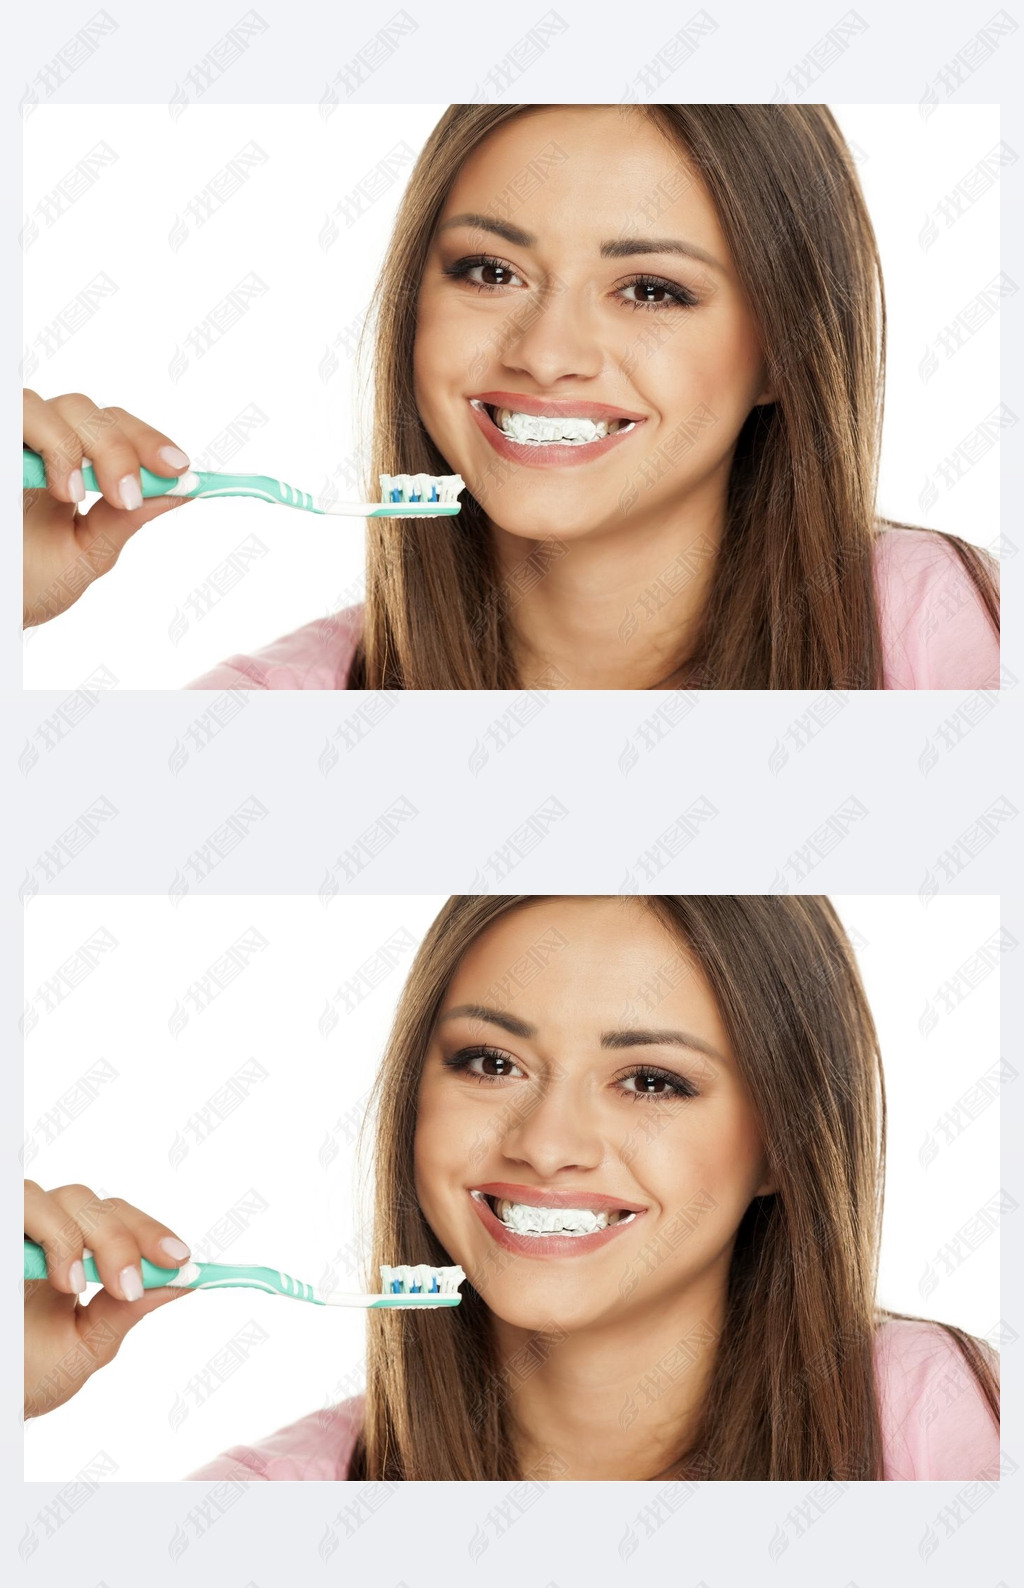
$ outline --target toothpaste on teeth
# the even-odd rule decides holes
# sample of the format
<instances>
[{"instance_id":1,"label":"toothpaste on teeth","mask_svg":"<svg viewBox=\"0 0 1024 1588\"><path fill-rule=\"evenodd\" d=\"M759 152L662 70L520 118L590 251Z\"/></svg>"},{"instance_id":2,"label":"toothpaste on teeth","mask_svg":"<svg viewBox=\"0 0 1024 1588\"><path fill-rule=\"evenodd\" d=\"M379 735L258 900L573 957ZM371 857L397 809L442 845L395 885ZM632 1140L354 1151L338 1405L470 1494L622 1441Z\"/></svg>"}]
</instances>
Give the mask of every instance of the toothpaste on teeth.
<instances>
[{"instance_id":1,"label":"toothpaste on teeth","mask_svg":"<svg viewBox=\"0 0 1024 1588\"><path fill-rule=\"evenodd\" d=\"M496 1199L496 1213L505 1226L520 1234L534 1234L541 1235L563 1233L587 1234L603 1229L618 1222L625 1222L635 1216L631 1213L621 1213L617 1210L599 1211L565 1208L539 1208L513 1203L504 1199Z\"/></svg>"},{"instance_id":2,"label":"toothpaste on teeth","mask_svg":"<svg viewBox=\"0 0 1024 1588\"><path fill-rule=\"evenodd\" d=\"M497 407L494 412L494 423L511 439L524 444L562 443L567 444L585 444L605 437L621 429L632 427L633 422L624 419L596 420L573 416L558 418L531 415Z\"/></svg>"}]
</instances>

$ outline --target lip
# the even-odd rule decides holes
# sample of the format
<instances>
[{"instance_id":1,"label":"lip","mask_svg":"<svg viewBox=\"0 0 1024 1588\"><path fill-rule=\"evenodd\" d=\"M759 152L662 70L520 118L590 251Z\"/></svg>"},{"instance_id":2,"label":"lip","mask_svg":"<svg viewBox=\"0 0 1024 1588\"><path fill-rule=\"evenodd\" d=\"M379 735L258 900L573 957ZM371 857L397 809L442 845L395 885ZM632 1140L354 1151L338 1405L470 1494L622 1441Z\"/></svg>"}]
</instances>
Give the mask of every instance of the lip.
<instances>
[{"instance_id":1,"label":"lip","mask_svg":"<svg viewBox=\"0 0 1024 1588\"><path fill-rule=\"evenodd\" d=\"M579 1190L547 1190L509 1182L495 1182L474 1184L469 1190L535 1207L558 1208L578 1208L595 1212L622 1209L639 1214L647 1211L645 1206L603 1195Z\"/></svg>"},{"instance_id":2,"label":"lip","mask_svg":"<svg viewBox=\"0 0 1024 1588\"><path fill-rule=\"evenodd\" d=\"M515 1254L537 1260L584 1256L606 1246L635 1226L645 1210L636 1210L638 1216L625 1224L617 1224L584 1236L556 1236L533 1237L520 1235L508 1229L495 1215L486 1200L470 1196L471 1204L486 1231L498 1245ZM580 1202L542 1204L534 1200L530 1205L558 1205L581 1206Z\"/></svg>"},{"instance_id":3,"label":"lip","mask_svg":"<svg viewBox=\"0 0 1024 1588\"><path fill-rule=\"evenodd\" d=\"M563 444L526 444L513 441L494 423L486 409L473 404L493 402L493 396L482 395L469 401L470 414L478 429L499 456L528 468L569 468L582 466L625 444L640 431L645 418L638 416L631 429L617 432L589 443ZM540 416L561 417L570 412L580 417L594 418L617 417L632 418L627 414L610 416L605 409L589 414L582 412L580 407L568 409L563 406L556 412L542 412ZM520 407L518 411L533 413L538 405ZM513 406L503 401L497 406ZM520 398L516 402L522 404L527 400Z\"/></svg>"},{"instance_id":4,"label":"lip","mask_svg":"<svg viewBox=\"0 0 1024 1588\"><path fill-rule=\"evenodd\" d=\"M505 391L489 391L472 394L470 399L499 407L504 407L534 416L554 418L579 417L595 420L624 418L639 423L647 419L645 414L582 400L575 401L534 398L521 394Z\"/></svg>"}]
</instances>

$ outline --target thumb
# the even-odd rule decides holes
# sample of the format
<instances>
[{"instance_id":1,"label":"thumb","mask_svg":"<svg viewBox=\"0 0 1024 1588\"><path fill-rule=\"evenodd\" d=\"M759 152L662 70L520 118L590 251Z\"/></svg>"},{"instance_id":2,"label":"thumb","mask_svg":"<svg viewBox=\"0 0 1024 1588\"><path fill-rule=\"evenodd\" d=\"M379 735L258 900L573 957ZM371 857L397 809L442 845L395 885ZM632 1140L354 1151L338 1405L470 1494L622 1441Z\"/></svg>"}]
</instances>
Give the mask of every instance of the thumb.
<instances>
[{"instance_id":1,"label":"thumb","mask_svg":"<svg viewBox=\"0 0 1024 1588\"><path fill-rule=\"evenodd\" d=\"M98 576L108 571L116 561L127 540L147 523L190 502L194 498L162 496L145 500L140 508L129 511L115 508L103 498L96 501L85 515L78 514L75 525L76 537L81 551L88 559Z\"/></svg>"},{"instance_id":2,"label":"thumb","mask_svg":"<svg viewBox=\"0 0 1024 1588\"><path fill-rule=\"evenodd\" d=\"M99 1291L85 1307L79 1309L77 1320L79 1340L97 1369L113 1359L127 1333L146 1316L181 1296L192 1294L190 1289L166 1286L146 1291L138 1301L126 1302L105 1289Z\"/></svg>"}]
</instances>

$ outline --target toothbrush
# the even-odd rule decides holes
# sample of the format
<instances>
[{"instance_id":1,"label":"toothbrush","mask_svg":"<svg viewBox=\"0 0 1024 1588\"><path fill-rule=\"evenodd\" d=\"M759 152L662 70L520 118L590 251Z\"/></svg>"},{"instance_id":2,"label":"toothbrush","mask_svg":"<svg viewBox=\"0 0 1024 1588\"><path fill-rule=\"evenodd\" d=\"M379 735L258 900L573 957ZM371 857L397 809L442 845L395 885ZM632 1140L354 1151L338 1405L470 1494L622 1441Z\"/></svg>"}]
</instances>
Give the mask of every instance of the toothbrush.
<instances>
[{"instance_id":1,"label":"toothbrush","mask_svg":"<svg viewBox=\"0 0 1024 1588\"><path fill-rule=\"evenodd\" d=\"M319 514L359 517L426 517L455 515L462 509L457 494L466 487L460 475L436 477L424 474L380 476L382 495L381 502L330 503L321 507L315 504L312 496L271 477L240 474L205 473L189 470L177 478L164 478L141 466L140 473L143 499L165 495L188 497L246 496ZM23 450L23 489L46 488L45 465L42 456L25 446ZM92 463L82 459L83 484L87 492L99 491Z\"/></svg>"},{"instance_id":2,"label":"toothbrush","mask_svg":"<svg viewBox=\"0 0 1024 1588\"><path fill-rule=\"evenodd\" d=\"M457 1287L466 1276L461 1266L435 1268L428 1265L381 1266L382 1293L330 1293L318 1296L313 1286L271 1268L192 1262L176 1268L163 1269L142 1258L141 1267L144 1290L166 1286L196 1289L236 1287L253 1288L318 1305L360 1308L400 1308L411 1309L458 1306L462 1299ZM45 1251L37 1242L24 1238L24 1279L37 1280L47 1278ZM91 1251L84 1249L83 1264L87 1281L102 1284Z\"/></svg>"}]
</instances>

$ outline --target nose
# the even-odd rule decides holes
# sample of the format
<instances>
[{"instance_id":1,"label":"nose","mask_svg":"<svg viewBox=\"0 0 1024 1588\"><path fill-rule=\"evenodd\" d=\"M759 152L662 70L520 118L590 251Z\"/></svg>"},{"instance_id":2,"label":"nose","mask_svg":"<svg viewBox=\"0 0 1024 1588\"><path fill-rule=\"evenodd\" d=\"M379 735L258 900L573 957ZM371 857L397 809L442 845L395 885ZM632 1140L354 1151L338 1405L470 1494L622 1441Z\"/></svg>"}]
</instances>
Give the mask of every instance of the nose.
<instances>
[{"instance_id":1,"label":"nose","mask_svg":"<svg viewBox=\"0 0 1024 1588\"><path fill-rule=\"evenodd\" d=\"M600 373L604 362L604 355L582 292L575 292L558 277L546 286L539 297L510 316L507 341L502 356L502 364L512 372L526 375L540 386L549 387L564 379L592 378Z\"/></svg>"},{"instance_id":2,"label":"nose","mask_svg":"<svg viewBox=\"0 0 1024 1588\"><path fill-rule=\"evenodd\" d=\"M542 1179L552 1178L562 1169L596 1168L607 1158L606 1145L598 1128L593 1109L577 1089L562 1080L553 1082L516 1106L506 1123L499 1142L503 1155L512 1163L527 1165Z\"/></svg>"}]
</instances>

